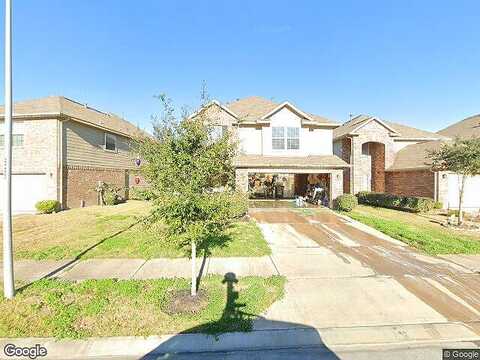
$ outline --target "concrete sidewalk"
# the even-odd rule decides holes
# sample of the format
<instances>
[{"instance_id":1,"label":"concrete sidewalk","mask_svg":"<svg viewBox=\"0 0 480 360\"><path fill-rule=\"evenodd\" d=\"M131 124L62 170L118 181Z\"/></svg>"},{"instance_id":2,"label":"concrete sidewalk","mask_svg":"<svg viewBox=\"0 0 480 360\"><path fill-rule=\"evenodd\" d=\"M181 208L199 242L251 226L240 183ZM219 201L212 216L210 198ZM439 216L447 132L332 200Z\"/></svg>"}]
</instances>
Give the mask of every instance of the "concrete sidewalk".
<instances>
[{"instance_id":1,"label":"concrete sidewalk","mask_svg":"<svg viewBox=\"0 0 480 360\"><path fill-rule=\"evenodd\" d=\"M13 344L18 347L32 347L38 344L48 349L46 359L65 359L122 358L142 358L147 355L156 358L175 358L175 354L191 354L193 359L198 354L214 354L220 352L288 349L311 348L322 348L334 355L340 350L353 347L358 348L366 348L374 346L386 346L416 344L433 344L449 341L463 341L476 342L480 340L479 336L467 328L459 324L430 324L426 325L411 325L341 328L322 328L302 327L259 330L243 333L238 332L222 334L216 337L211 335L199 334L177 334L143 337L126 337L92 338L81 340L59 340L49 338L0 339L0 347L4 348L5 344ZM2 353L0 359L9 359Z\"/></svg>"},{"instance_id":2,"label":"concrete sidewalk","mask_svg":"<svg viewBox=\"0 0 480 360\"><path fill-rule=\"evenodd\" d=\"M187 258L172 259L168 258L146 260L142 259L92 259L76 261L71 260L51 261L15 260L15 276L17 280L28 281L34 281L46 277L77 281L91 279L106 279L110 278L121 279L136 279L140 280L161 278L186 277L191 277L191 260ZM279 274L270 256L261 257L241 257L219 258L207 258L203 265L203 275L216 274L223 275L227 272L233 272L238 276L270 276ZM204 258L197 258L197 271L200 272ZM0 281L3 276L3 271L0 275Z\"/></svg>"}]
</instances>

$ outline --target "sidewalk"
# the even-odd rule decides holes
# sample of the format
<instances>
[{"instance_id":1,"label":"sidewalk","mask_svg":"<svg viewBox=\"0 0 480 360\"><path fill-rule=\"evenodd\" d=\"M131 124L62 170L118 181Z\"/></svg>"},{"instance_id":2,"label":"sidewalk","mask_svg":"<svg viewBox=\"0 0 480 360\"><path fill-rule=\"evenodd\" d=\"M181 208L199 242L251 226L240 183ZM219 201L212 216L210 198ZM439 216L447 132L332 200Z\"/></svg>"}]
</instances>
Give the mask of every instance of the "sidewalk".
<instances>
[{"instance_id":1,"label":"sidewalk","mask_svg":"<svg viewBox=\"0 0 480 360\"><path fill-rule=\"evenodd\" d=\"M147 355L151 358L176 358L174 354L189 354L194 358L201 353L207 356L221 352L226 352L263 350L324 348L326 353L333 355L342 349L363 348L371 348L377 346L391 346L419 344L436 344L446 342L474 342L479 341L480 337L460 324L418 324L413 325L363 327L343 328L320 328L304 327L257 330L245 333L234 332L222 334L217 337L203 334L177 334L143 337L125 337L91 338L83 340L58 340L48 338L0 339L0 347L4 348L5 344L13 344L18 347L32 347L38 344L47 350L47 359L62 359L135 358L142 358ZM0 359L10 359L2 353ZM338 359L334 356L327 358Z\"/></svg>"},{"instance_id":2,"label":"sidewalk","mask_svg":"<svg viewBox=\"0 0 480 360\"><path fill-rule=\"evenodd\" d=\"M46 277L75 281L91 279L106 279L110 278L123 279L134 279L141 280L161 278L186 277L191 277L191 260L187 258L172 259L168 258L146 260L142 259L101 259L49 261L17 260L14 265L16 280L33 281ZM270 256L261 257L240 257L218 258L207 258L203 265L203 275L216 274L223 275L228 272L233 272L238 276L270 276L279 274ZM203 258L197 258L197 273L202 269ZM0 280L4 279L1 273ZM4 263L0 263L1 268Z\"/></svg>"}]
</instances>

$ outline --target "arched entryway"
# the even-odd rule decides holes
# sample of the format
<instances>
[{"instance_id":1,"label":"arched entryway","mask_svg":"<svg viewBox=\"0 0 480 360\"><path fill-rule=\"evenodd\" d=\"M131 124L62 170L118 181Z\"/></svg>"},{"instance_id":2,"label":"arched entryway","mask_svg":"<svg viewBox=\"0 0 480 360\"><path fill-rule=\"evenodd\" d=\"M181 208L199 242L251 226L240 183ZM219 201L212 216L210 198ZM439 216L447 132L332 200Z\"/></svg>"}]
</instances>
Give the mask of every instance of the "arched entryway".
<instances>
[{"instance_id":1,"label":"arched entryway","mask_svg":"<svg viewBox=\"0 0 480 360\"><path fill-rule=\"evenodd\" d=\"M385 146L383 143L375 142L367 142L362 144L362 149L363 165L365 190L377 192L385 192Z\"/></svg>"}]
</instances>

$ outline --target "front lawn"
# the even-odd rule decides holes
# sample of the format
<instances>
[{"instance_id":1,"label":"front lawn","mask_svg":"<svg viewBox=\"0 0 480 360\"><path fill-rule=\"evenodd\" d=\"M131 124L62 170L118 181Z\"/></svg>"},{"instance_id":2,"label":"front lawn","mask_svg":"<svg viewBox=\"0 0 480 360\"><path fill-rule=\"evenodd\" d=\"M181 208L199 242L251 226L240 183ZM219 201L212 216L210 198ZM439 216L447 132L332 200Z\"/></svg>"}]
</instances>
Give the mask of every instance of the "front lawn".
<instances>
[{"instance_id":1,"label":"front lawn","mask_svg":"<svg viewBox=\"0 0 480 360\"><path fill-rule=\"evenodd\" d=\"M14 252L17 259L55 260L79 258L136 258L183 257L187 255L172 244L159 241L164 236L161 229L153 230L147 229L140 221L149 211L150 207L149 203L140 201L128 201L127 203L111 206L96 206L65 211L56 214L44 215L23 215L14 217ZM212 249L212 256L261 256L269 254L270 250L259 229L254 222L236 222L225 234L227 240L224 247Z\"/></svg>"},{"instance_id":2,"label":"front lawn","mask_svg":"<svg viewBox=\"0 0 480 360\"><path fill-rule=\"evenodd\" d=\"M203 298L202 305L194 312L182 313L172 313L170 309L173 295L179 290L189 291L190 284L188 279L164 279L143 281L137 280L89 280L77 283L58 280L41 280L32 284L19 292L13 300L0 299L0 337L37 337L80 338L98 336L140 336L184 332L199 332L215 334L228 331L251 331L253 317L264 311L274 302L283 296L285 278L277 276L267 278L255 277L238 278L238 282L227 284L222 276L208 276L202 280L200 287Z\"/></svg>"},{"instance_id":3,"label":"front lawn","mask_svg":"<svg viewBox=\"0 0 480 360\"><path fill-rule=\"evenodd\" d=\"M480 253L480 236L477 234L462 232L446 228L437 223L433 222L432 219L425 215L411 213L388 209L360 205L351 212L343 214L372 227L394 238L431 255L452 254L476 254Z\"/></svg>"}]
</instances>

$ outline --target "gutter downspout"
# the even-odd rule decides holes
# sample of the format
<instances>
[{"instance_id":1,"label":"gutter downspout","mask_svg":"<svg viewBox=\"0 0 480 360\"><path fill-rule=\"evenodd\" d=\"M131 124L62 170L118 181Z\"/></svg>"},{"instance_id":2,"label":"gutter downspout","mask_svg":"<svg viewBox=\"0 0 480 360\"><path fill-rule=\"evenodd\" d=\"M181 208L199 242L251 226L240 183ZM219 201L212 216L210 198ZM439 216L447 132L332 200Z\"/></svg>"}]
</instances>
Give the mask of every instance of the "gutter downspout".
<instances>
[{"instance_id":1,"label":"gutter downspout","mask_svg":"<svg viewBox=\"0 0 480 360\"><path fill-rule=\"evenodd\" d=\"M350 166L351 164L350 171L350 190L351 194L355 195L354 190L354 167L355 167L353 163L354 155L353 137L348 137L350 141Z\"/></svg>"}]
</instances>

